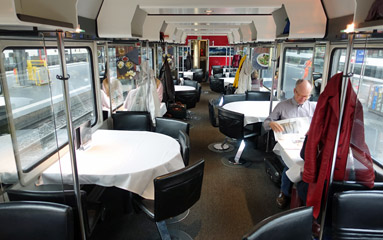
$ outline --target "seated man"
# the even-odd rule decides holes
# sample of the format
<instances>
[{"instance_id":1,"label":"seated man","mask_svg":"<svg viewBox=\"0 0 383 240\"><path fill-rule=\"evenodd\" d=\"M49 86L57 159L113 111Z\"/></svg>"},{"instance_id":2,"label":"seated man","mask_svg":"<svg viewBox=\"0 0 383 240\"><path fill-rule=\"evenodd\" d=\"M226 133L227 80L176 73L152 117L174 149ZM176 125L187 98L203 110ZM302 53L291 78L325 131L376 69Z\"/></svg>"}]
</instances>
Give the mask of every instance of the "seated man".
<instances>
[{"instance_id":1,"label":"seated man","mask_svg":"<svg viewBox=\"0 0 383 240\"><path fill-rule=\"evenodd\" d=\"M291 118L304 117L312 117L314 113L316 104L307 101L311 94L312 89L312 85L310 81L306 80L299 79L296 83L294 90L294 94L293 98L283 101L276 105L274 109L267 119L264 121L263 126L266 131L271 129L275 132L281 132L284 130L282 126L275 121ZM288 203L292 186L292 182L288 178L286 174L287 169L286 165L282 173L281 184L281 191L276 201L278 206L282 208L286 207Z\"/></svg>"}]
</instances>

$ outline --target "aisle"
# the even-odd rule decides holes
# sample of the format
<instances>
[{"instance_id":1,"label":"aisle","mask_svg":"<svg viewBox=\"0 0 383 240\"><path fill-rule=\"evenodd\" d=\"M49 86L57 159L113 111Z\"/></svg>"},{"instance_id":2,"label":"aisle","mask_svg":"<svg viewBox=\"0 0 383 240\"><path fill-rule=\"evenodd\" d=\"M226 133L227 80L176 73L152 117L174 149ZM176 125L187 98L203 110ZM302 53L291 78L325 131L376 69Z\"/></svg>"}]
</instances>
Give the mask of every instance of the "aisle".
<instances>
[{"instance_id":1,"label":"aisle","mask_svg":"<svg viewBox=\"0 0 383 240\"><path fill-rule=\"evenodd\" d=\"M190 162L192 163L202 158L205 158L205 170L201 198L191 209L188 217L181 222L168 226L172 228L179 229L189 234L195 240L206 240L219 239L224 240L239 239L257 223L269 216L281 211L275 204L275 200L280 190L274 185L265 173L263 158L263 153L256 150L249 143L244 152L244 156L253 162L246 168L231 168L222 164L221 158L234 155L236 150L227 154L212 152L207 148L210 143L224 141L224 135L220 133L218 129L211 126L208 113L208 99L219 97L218 93L211 92L207 83L202 83L202 92L200 101L195 108L191 109L194 118L188 121L192 126L190 130L191 148ZM92 237L93 240L110 239L116 240L137 239L159 239L155 223L150 221L143 212L139 214L134 213L128 214L123 213L123 191L118 189L107 189L103 197L108 209L106 221L99 223L95 232Z\"/></svg>"}]
</instances>

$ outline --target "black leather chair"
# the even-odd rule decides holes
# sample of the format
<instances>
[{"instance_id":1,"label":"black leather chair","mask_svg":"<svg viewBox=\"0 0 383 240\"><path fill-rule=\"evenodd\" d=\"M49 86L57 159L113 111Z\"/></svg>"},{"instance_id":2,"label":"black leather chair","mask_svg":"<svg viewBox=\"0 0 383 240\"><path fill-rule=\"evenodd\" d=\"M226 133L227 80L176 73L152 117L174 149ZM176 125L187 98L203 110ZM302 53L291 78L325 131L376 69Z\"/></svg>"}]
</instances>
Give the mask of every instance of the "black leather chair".
<instances>
[{"instance_id":1,"label":"black leather chair","mask_svg":"<svg viewBox=\"0 0 383 240\"><path fill-rule=\"evenodd\" d=\"M217 78L223 78L224 77L223 73L217 73L212 75L214 76L212 77Z\"/></svg>"},{"instance_id":2,"label":"black leather chair","mask_svg":"<svg viewBox=\"0 0 383 240\"><path fill-rule=\"evenodd\" d=\"M151 200L144 199L137 195L134 195L133 199L134 204L137 206L150 217L150 219L156 222L157 228L161 236L161 239L171 239L165 221L167 219L177 216L186 211L198 201L200 197L203 177L204 169L204 161L203 159L189 166L174 172L164 175L158 177L153 180L154 181L155 199Z\"/></svg>"},{"instance_id":3,"label":"black leather chair","mask_svg":"<svg viewBox=\"0 0 383 240\"><path fill-rule=\"evenodd\" d=\"M222 73L223 75L223 70L222 66L218 65L214 65L212 66L213 76L215 74Z\"/></svg>"},{"instance_id":4,"label":"black leather chair","mask_svg":"<svg viewBox=\"0 0 383 240\"><path fill-rule=\"evenodd\" d=\"M246 94L246 99L249 101L269 101L270 99L270 92L254 91L247 91Z\"/></svg>"},{"instance_id":5,"label":"black leather chair","mask_svg":"<svg viewBox=\"0 0 383 240\"><path fill-rule=\"evenodd\" d=\"M180 102L184 104L186 104L186 108L188 109L193 108L195 107L198 100L198 94L196 90L193 90L189 91L177 91L175 94L175 100Z\"/></svg>"},{"instance_id":6,"label":"black leather chair","mask_svg":"<svg viewBox=\"0 0 383 240\"><path fill-rule=\"evenodd\" d=\"M77 202L74 190L63 190L62 187L54 184L50 185L41 185L35 188L34 190L10 189L7 190L8 197L10 201L39 201L55 203L68 205L73 209L74 217L74 223L75 239L81 239L80 221L78 215L78 211ZM86 236L90 237L99 219L101 219L104 213L105 208L100 202L88 201L86 191L81 190L81 197L82 211L84 219L84 224Z\"/></svg>"},{"instance_id":7,"label":"black leather chair","mask_svg":"<svg viewBox=\"0 0 383 240\"><path fill-rule=\"evenodd\" d=\"M210 99L208 103L209 117L210 122L213 127L219 127L218 118L218 112L219 102L220 102L222 98L219 98L215 99ZM227 143L227 136L224 141L210 144L209 147L212 146L214 150L219 151L225 151L231 148L233 149L234 148L231 144Z\"/></svg>"},{"instance_id":8,"label":"black leather chair","mask_svg":"<svg viewBox=\"0 0 383 240\"><path fill-rule=\"evenodd\" d=\"M265 219L259 223L247 234L243 238L243 240L269 240L273 239L284 240L312 240L312 207L298 207L300 208L291 209L274 215Z\"/></svg>"},{"instance_id":9,"label":"black leather chair","mask_svg":"<svg viewBox=\"0 0 383 240\"><path fill-rule=\"evenodd\" d=\"M250 130L249 126L244 127L244 116L243 114L232 111L219 107L218 110L218 116L219 128L220 132L228 137L233 138L238 140L242 140L240 145L244 144L244 140L253 137L257 135L252 128ZM244 159L240 159L242 152L244 148L239 147L238 151L234 157L229 158L229 161L234 164L240 164L244 163Z\"/></svg>"},{"instance_id":10,"label":"black leather chair","mask_svg":"<svg viewBox=\"0 0 383 240\"><path fill-rule=\"evenodd\" d=\"M191 72L203 72L203 70L199 68L195 68L191 69Z\"/></svg>"},{"instance_id":11,"label":"black leather chair","mask_svg":"<svg viewBox=\"0 0 383 240\"><path fill-rule=\"evenodd\" d=\"M190 153L190 140L189 136L185 131L181 130L179 130L179 134L178 138L181 148L181 152L183 159L185 167L189 165Z\"/></svg>"},{"instance_id":12,"label":"black leather chair","mask_svg":"<svg viewBox=\"0 0 383 240\"><path fill-rule=\"evenodd\" d=\"M194 80L184 80L184 85L189 86L191 86L195 88L198 94L197 102L199 102L201 93L201 84Z\"/></svg>"},{"instance_id":13,"label":"black leather chair","mask_svg":"<svg viewBox=\"0 0 383 240\"><path fill-rule=\"evenodd\" d=\"M179 130L183 131L187 134L189 134L190 126L190 124L182 121L169 118L163 118L157 117L156 119L155 117L156 123L155 132L160 133L167 135L176 139L178 139L179 135Z\"/></svg>"},{"instance_id":14,"label":"black leather chair","mask_svg":"<svg viewBox=\"0 0 383 240\"><path fill-rule=\"evenodd\" d=\"M347 191L334 194L332 208L332 227L333 239L342 239L346 240L357 239L383 239L383 190L358 190L356 191Z\"/></svg>"},{"instance_id":15,"label":"black leather chair","mask_svg":"<svg viewBox=\"0 0 383 240\"><path fill-rule=\"evenodd\" d=\"M113 121L113 129L116 130L121 130L142 131L151 131L151 121L149 112L141 111L117 111L116 113L112 115Z\"/></svg>"},{"instance_id":16,"label":"black leather chair","mask_svg":"<svg viewBox=\"0 0 383 240\"><path fill-rule=\"evenodd\" d=\"M213 127L218 127L218 119L216 113L216 109L218 106L220 99L220 98L216 99L210 99L208 103L209 117L210 122Z\"/></svg>"},{"instance_id":17,"label":"black leather chair","mask_svg":"<svg viewBox=\"0 0 383 240\"><path fill-rule=\"evenodd\" d=\"M234 94L224 95L223 98L223 104L226 104L231 102L242 101L246 101L246 94L244 93L242 94Z\"/></svg>"},{"instance_id":18,"label":"black leather chair","mask_svg":"<svg viewBox=\"0 0 383 240\"><path fill-rule=\"evenodd\" d=\"M204 73L201 68L201 71L195 71L193 74L193 80L197 81L198 83L202 82L204 75Z\"/></svg>"},{"instance_id":19,"label":"black leather chair","mask_svg":"<svg viewBox=\"0 0 383 240\"><path fill-rule=\"evenodd\" d=\"M0 204L0 239L5 240L15 240L19 239L38 240L74 240L73 221L73 215L72 208L68 206L60 204L44 202L26 202L22 201L20 202L8 202Z\"/></svg>"},{"instance_id":20,"label":"black leather chair","mask_svg":"<svg viewBox=\"0 0 383 240\"><path fill-rule=\"evenodd\" d=\"M215 92L224 94L225 92L224 81L223 79L215 78L211 77L210 80L210 84L209 82L210 88L211 90Z\"/></svg>"}]
</instances>

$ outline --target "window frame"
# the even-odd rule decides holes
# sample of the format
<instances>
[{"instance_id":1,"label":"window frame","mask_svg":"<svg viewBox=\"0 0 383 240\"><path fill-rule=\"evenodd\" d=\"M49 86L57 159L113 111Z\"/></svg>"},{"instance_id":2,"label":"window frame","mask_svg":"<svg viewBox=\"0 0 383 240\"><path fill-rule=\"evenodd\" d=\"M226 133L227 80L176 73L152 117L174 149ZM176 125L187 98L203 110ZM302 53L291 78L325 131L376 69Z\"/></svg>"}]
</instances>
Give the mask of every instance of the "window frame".
<instances>
[{"instance_id":1,"label":"window frame","mask_svg":"<svg viewBox=\"0 0 383 240\"><path fill-rule=\"evenodd\" d=\"M12 140L13 155L16 165L19 183L24 186L27 185L33 181L46 169L58 160L59 160L60 156L64 154L68 151L68 141L67 141L57 148L37 161L27 169L24 169L18 156L19 150L17 145L15 124L13 117L9 114L12 110L10 102L10 97L6 78L2 83L3 93L6 106L6 118L10 132L9 134ZM87 41L75 41L65 40L65 49L76 48L86 48L89 52L90 71L92 75L90 80L92 89L91 92L93 96L94 112L94 122L92 123L92 127L100 126L100 116L103 114L99 112L100 107L99 94L96 90L99 86L98 81L94 81L98 76L98 71L95 71L95 66L98 66L97 55L94 51L97 50L95 43ZM57 48L57 44L56 39L45 39L44 43L42 39L14 40L5 39L7 40L0 40L0 47L2 54L5 49L42 49L45 43L46 48ZM5 64L2 57L0 60L0 71L2 75L5 74ZM51 76L52 79L55 76Z\"/></svg>"}]
</instances>

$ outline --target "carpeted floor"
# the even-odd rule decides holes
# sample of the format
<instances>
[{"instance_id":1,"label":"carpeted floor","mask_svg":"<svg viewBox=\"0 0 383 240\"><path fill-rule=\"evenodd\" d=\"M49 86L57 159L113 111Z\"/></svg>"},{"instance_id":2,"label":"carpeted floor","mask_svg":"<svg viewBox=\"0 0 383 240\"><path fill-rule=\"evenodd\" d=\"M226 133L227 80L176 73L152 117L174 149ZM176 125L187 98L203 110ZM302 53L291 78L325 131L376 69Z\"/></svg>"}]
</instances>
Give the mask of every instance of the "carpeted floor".
<instances>
[{"instance_id":1,"label":"carpeted floor","mask_svg":"<svg viewBox=\"0 0 383 240\"><path fill-rule=\"evenodd\" d=\"M195 108L191 109L191 120L187 120L191 125L190 133L191 147L190 164L202 158L205 159L205 168L201 199L191 208L188 217L179 223L168 225L169 229L176 229L184 231L196 240L209 240L218 239L222 240L241 239L243 235L251 230L253 226L265 218L281 211L274 203L280 189L266 176L263 159L266 154L253 148L253 142L247 143L243 157L251 162L244 167L231 167L224 164L227 157L234 156L238 146L230 153L217 153L209 150L208 145L214 142L222 142L225 137L218 129L211 126L208 111L208 99L219 97L219 94L212 92L207 83L202 83L202 92L200 101ZM92 240L107 239L119 240L126 239L160 239L155 223L149 220L144 213L124 213L123 191L115 188L107 188L101 199L107 208L105 220L97 224L92 236Z\"/></svg>"}]
</instances>

